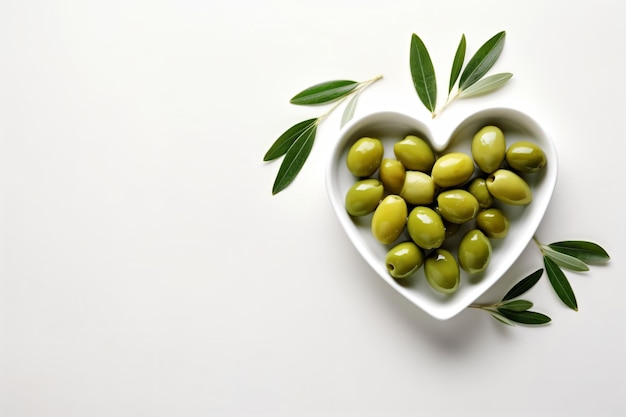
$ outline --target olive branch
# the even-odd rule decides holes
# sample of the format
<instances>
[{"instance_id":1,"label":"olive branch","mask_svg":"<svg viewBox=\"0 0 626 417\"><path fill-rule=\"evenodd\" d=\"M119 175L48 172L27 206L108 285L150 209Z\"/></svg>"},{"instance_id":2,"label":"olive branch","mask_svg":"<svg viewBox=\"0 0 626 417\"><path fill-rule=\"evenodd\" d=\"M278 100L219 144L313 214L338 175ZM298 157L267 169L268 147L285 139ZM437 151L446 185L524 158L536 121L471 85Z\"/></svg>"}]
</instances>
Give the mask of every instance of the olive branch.
<instances>
[{"instance_id":1,"label":"olive branch","mask_svg":"<svg viewBox=\"0 0 626 417\"><path fill-rule=\"evenodd\" d=\"M336 104L319 117L308 119L297 123L282 133L274 142L264 156L263 161L268 162L284 156L272 189L272 194L277 194L291 184L304 165L312 149L315 139L318 125L349 97L351 98L344 111L342 119L342 125L348 122L354 114L358 97L363 90L373 83L382 78L381 74L369 80L361 82L349 80L336 80L323 82L312 86L305 89L291 98L290 103L298 105L318 105L336 102Z\"/></svg>"},{"instance_id":2,"label":"olive branch","mask_svg":"<svg viewBox=\"0 0 626 417\"><path fill-rule=\"evenodd\" d=\"M574 292L563 270L582 272L590 271L590 265L600 265L608 262L610 257L606 250L596 243L580 240L561 241L548 244L541 243L536 237L532 237L542 255L545 269L550 283L560 300L568 307L574 311L578 311L578 306ZM543 275L544 269L539 269L518 282L505 295L500 302L491 304L472 304L468 307L486 311L499 321L509 325L520 323L528 325L537 325L546 324L552 320L545 314L529 310L534 306L532 302L517 298L533 287Z\"/></svg>"}]
</instances>

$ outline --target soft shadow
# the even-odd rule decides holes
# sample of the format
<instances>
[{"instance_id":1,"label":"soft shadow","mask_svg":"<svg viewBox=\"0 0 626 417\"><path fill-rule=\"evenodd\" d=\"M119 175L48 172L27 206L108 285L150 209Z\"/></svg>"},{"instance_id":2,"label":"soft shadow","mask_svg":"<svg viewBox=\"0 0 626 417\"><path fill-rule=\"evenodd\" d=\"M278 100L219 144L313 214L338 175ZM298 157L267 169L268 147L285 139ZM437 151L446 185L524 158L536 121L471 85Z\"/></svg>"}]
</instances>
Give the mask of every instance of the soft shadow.
<instances>
[{"instance_id":1,"label":"soft shadow","mask_svg":"<svg viewBox=\"0 0 626 417\"><path fill-rule=\"evenodd\" d=\"M467 309L447 320L440 320L432 317L381 281L380 286L385 288L375 288L384 307L395 314L398 320L404 322L408 332L413 334L417 343L434 345L439 352L446 352L452 355L458 355L472 350L475 345L479 343L493 331L494 323L500 327L507 327L498 323L485 312L474 309ZM506 337L507 331L498 329L498 333Z\"/></svg>"}]
</instances>

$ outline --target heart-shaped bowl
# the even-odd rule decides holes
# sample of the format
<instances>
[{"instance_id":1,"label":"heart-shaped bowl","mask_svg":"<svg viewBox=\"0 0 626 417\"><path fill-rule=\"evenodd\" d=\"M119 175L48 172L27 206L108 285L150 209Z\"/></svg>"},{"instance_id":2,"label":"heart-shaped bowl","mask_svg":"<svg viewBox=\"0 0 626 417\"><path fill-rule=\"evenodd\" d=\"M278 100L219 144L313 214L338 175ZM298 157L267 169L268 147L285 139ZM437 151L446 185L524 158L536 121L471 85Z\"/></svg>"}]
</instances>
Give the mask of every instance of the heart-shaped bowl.
<instances>
[{"instance_id":1,"label":"heart-shaped bowl","mask_svg":"<svg viewBox=\"0 0 626 417\"><path fill-rule=\"evenodd\" d=\"M530 116L520 111L508 108L493 108L480 111L455 124L446 132L446 125L432 123L433 131L429 126L410 116L399 112L375 112L352 121L341 130L338 139L332 148L326 170L326 185L331 204L343 228L363 259L377 272L379 276L402 295L436 319L445 320L458 314L488 290L515 262L533 237L544 215L556 185L558 165L555 146L543 128ZM461 151L471 155L471 142L476 132L486 125L498 126L504 133L507 146L518 140L533 141L544 150L547 160L545 168L538 172L522 175L532 189L533 201L527 206L518 206L496 203L506 214L510 222L509 232L503 239L491 239L493 249L490 263L483 273L470 275L461 270L461 278L458 290L452 294L445 295L435 291L426 280L423 266L409 278L393 279L386 269L385 259L388 251L393 245L383 245L374 238L371 231L371 215L360 217L350 217L345 208L345 197L348 190L358 179L349 172L346 165L346 158L351 145L360 138L366 136L378 138L383 142L386 157L394 158L393 144L410 134L419 136L428 141L439 155L453 151ZM455 256L461 230L455 236L446 240L442 247L451 251ZM410 239L406 230L398 241ZM371 177L378 178L377 172Z\"/></svg>"}]
</instances>

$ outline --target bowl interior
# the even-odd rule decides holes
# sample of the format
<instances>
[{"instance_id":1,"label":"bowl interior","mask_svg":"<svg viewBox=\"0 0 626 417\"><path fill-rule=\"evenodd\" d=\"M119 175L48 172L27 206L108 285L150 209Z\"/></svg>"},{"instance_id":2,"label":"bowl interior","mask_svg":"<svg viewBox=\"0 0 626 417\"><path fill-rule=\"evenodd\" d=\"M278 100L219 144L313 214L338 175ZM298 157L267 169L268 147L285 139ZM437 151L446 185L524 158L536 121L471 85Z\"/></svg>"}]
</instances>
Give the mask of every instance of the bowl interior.
<instances>
[{"instance_id":1,"label":"bowl interior","mask_svg":"<svg viewBox=\"0 0 626 417\"><path fill-rule=\"evenodd\" d=\"M465 119L450 131L433 131L425 124L405 114L394 112L379 112L370 114L352 122L341 131L338 139L331 151L326 173L326 182L329 198L341 225L365 261L391 286L409 300L435 318L444 320L452 317L460 312L479 297L501 277L517 259L532 238L547 208L556 183L557 173L557 156L553 143L542 128L530 116L516 110L504 108L482 110ZM344 201L346 192L357 179L347 169L345 161L349 148L355 141L364 136L376 137L384 143L386 157L394 157L393 144L409 134L417 135L430 142L439 155L452 151L461 151L470 154L471 141L475 133L486 124L501 127L508 145L518 140L532 141L541 146L546 154L548 162L544 170L536 173L524 175L533 192L533 202L526 206L514 206L497 203L510 219L509 233L504 239L491 239L493 251L489 267L481 274L469 275L461 270L461 281L458 291L450 295L445 295L435 292L425 280L423 267L409 278L397 280L388 275L385 265L386 252L394 245L384 245L375 240L371 233L370 223L372 215L361 217L351 217L345 210ZM455 254L459 239L472 224L465 224L456 236L446 240L442 246ZM406 229L399 241L409 239Z\"/></svg>"}]
</instances>

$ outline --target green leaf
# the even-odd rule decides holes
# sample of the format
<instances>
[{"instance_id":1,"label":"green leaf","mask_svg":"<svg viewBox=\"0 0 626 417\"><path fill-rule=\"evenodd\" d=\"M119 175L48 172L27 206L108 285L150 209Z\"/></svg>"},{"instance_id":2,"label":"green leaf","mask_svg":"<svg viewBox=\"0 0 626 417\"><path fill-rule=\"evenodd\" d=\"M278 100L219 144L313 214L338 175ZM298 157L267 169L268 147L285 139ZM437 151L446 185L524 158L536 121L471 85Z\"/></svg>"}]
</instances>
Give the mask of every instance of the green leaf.
<instances>
[{"instance_id":1,"label":"green leaf","mask_svg":"<svg viewBox=\"0 0 626 417\"><path fill-rule=\"evenodd\" d=\"M495 35L482 45L469 61L460 77L459 86L459 90L463 90L469 87L481 79L497 60L504 46L505 36L505 30Z\"/></svg>"},{"instance_id":2,"label":"green leaf","mask_svg":"<svg viewBox=\"0 0 626 417\"><path fill-rule=\"evenodd\" d=\"M540 325L548 323L551 321L551 318L544 314L532 311L519 311L501 310L497 310L505 317L510 320L514 322L531 325Z\"/></svg>"},{"instance_id":3,"label":"green leaf","mask_svg":"<svg viewBox=\"0 0 626 417\"><path fill-rule=\"evenodd\" d=\"M344 109L341 120L340 125L340 127L342 127L353 118L355 111L359 95L358 91L349 101Z\"/></svg>"},{"instance_id":4,"label":"green leaf","mask_svg":"<svg viewBox=\"0 0 626 417\"><path fill-rule=\"evenodd\" d=\"M422 40L415 34L413 33L410 48L410 68L414 86L419 97L422 102L431 113L435 111L437 96L437 88L434 68L429 54Z\"/></svg>"},{"instance_id":5,"label":"green leaf","mask_svg":"<svg viewBox=\"0 0 626 417\"><path fill-rule=\"evenodd\" d=\"M495 311L490 310L486 310L491 314L492 317L501 322L507 325L511 326L515 326L514 322L508 319L501 314Z\"/></svg>"},{"instance_id":6,"label":"green leaf","mask_svg":"<svg viewBox=\"0 0 626 417\"><path fill-rule=\"evenodd\" d=\"M475 83L469 87L463 90L459 94L458 98L466 98L478 96L486 94L499 88L503 86L513 75L512 73L499 73L487 77L480 80Z\"/></svg>"},{"instance_id":7,"label":"green leaf","mask_svg":"<svg viewBox=\"0 0 626 417\"><path fill-rule=\"evenodd\" d=\"M451 92L461 72L465 57L466 47L466 39L464 34L463 34L455 54L451 71L448 94Z\"/></svg>"},{"instance_id":8,"label":"green leaf","mask_svg":"<svg viewBox=\"0 0 626 417\"><path fill-rule=\"evenodd\" d=\"M610 260L610 256L602 247L595 243L586 241L574 240L562 241L553 243L548 245L551 249L574 257L586 263L595 264L604 263Z\"/></svg>"},{"instance_id":9,"label":"green leaf","mask_svg":"<svg viewBox=\"0 0 626 417\"><path fill-rule=\"evenodd\" d=\"M533 306L532 302L525 300L512 300L514 301L509 301L505 303L498 306L498 310L516 311L517 312L529 310Z\"/></svg>"},{"instance_id":10,"label":"green leaf","mask_svg":"<svg viewBox=\"0 0 626 417\"><path fill-rule=\"evenodd\" d=\"M273 186L272 194L276 194L286 188L295 178L301 169L309 155L315 139L318 124L314 124L311 128L302 133L296 140L286 153L281 165Z\"/></svg>"},{"instance_id":11,"label":"green leaf","mask_svg":"<svg viewBox=\"0 0 626 417\"><path fill-rule=\"evenodd\" d=\"M291 104L304 105L310 105L321 104L331 102L345 96L355 89L359 83L351 80L334 80L317 84L302 91L289 100Z\"/></svg>"},{"instance_id":12,"label":"green leaf","mask_svg":"<svg viewBox=\"0 0 626 417\"><path fill-rule=\"evenodd\" d=\"M542 251L545 256L547 256L559 266L566 269L580 272L589 270L589 267L582 261L574 257L564 253L562 253L552 249L548 246L542 246Z\"/></svg>"},{"instance_id":13,"label":"green leaf","mask_svg":"<svg viewBox=\"0 0 626 417\"><path fill-rule=\"evenodd\" d=\"M272 145L263 158L264 161L270 161L284 155L297 139L304 133L316 125L318 118L313 118L298 123L286 130Z\"/></svg>"},{"instance_id":14,"label":"green leaf","mask_svg":"<svg viewBox=\"0 0 626 417\"><path fill-rule=\"evenodd\" d=\"M547 256L543 256L544 263L549 280L551 284L558 296L567 306L576 311L578 311L577 302L573 291L564 273L554 261Z\"/></svg>"},{"instance_id":15,"label":"green leaf","mask_svg":"<svg viewBox=\"0 0 626 417\"><path fill-rule=\"evenodd\" d=\"M503 298L502 301L510 300L519 296L523 294L535 285L543 274L543 269L539 269L532 273L520 281L511 288Z\"/></svg>"}]
</instances>

